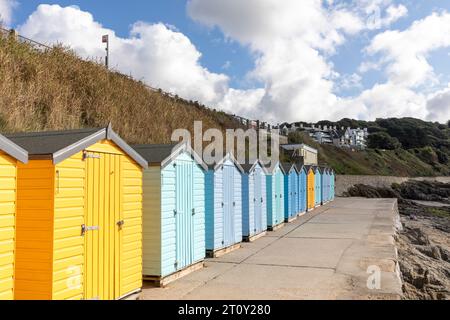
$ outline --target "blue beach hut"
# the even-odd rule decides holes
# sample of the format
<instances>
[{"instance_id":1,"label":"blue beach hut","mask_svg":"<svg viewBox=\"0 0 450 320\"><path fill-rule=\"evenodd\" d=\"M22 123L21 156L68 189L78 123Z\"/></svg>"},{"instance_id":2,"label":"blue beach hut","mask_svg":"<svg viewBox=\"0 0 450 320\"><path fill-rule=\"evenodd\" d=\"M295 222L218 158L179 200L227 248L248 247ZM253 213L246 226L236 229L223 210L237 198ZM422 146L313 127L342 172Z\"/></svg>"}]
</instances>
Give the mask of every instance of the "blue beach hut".
<instances>
[{"instance_id":1,"label":"blue beach hut","mask_svg":"<svg viewBox=\"0 0 450 320\"><path fill-rule=\"evenodd\" d=\"M278 161L275 165L267 169L268 173L266 178L267 184L266 182L267 200L267 220L268 230L271 231L275 230L284 224L284 212L285 214L284 205L284 177L285 173L283 168Z\"/></svg>"},{"instance_id":2,"label":"blue beach hut","mask_svg":"<svg viewBox=\"0 0 450 320\"><path fill-rule=\"evenodd\" d=\"M227 154L217 165L210 166L205 176L205 197L206 219L206 253L208 257L216 257L237 248L242 241L242 181L243 169L237 162L231 154Z\"/></svg>"},{"instance_id":3,"label":"blue beach hut","mask_svg":"<svg viewBox=\"0 0 450 320\"><path fill-rule=\"evenodd\" d=\"M265 234L267 230L267 204L266 181L266 172L259 160L252 164L243 164L244 174L242 178L242 191L243 211L242 226L243 240L249 242L254 240Z\"/></svg>"},{"instance_id":4,"label":"blue beach hut","mask_svg":"<svg viewBox=\"0 0 450 320\"><path fill-rule=\"evenodd\" d=\"M297 218L299 211L298 207L299 205L299 186L298 177L299 179L297 168L294 164L288 163L281 163L285 173L284 178L284 202L285 222L290 222Z\"/></svg>"},{"instance_id":5,"label":"blue beach hut","mask_svg":"<svg viewBox=\"0 0 450 320\"><path fill-rule=\"evenodd\" d=\"M144 279L151 280L162 286L189 272L202 267L205 256L205 173L208 168L187 143L159 145L140 145L134 146L135 150L149 162L149 168L144 171L143 182L143 271Z\"/></svg>"},{"instance_id":6,"label":"blue beach hut","mask_svg":"<svg viewBox=\"0 0 450 320\"><path fill-rule=\"evenodd\" d=\"M307 210L307 170L305 166L303 165L297 165L299 190L298 205L299 210L299 214L304 214Z\"/></svg>"}]
</instances>

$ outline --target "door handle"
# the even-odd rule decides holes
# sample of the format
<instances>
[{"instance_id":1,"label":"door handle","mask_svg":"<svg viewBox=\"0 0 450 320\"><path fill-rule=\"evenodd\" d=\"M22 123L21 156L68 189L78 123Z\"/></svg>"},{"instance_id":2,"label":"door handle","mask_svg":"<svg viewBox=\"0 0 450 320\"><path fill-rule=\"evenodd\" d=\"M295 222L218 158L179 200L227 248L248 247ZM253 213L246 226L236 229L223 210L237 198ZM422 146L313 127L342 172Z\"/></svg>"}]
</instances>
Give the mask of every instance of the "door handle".
<instances>
[{"instance_id":1,"label":"door handle","mask_svg":"<svg viewBox=\"0 0 450 320\"><path fill-rule=\"evenodd\" d=\"M122 228L125 223L125 221L123 220L121 220L117 222L117 226L120 228Z\"/></svg>"}]
</instances>

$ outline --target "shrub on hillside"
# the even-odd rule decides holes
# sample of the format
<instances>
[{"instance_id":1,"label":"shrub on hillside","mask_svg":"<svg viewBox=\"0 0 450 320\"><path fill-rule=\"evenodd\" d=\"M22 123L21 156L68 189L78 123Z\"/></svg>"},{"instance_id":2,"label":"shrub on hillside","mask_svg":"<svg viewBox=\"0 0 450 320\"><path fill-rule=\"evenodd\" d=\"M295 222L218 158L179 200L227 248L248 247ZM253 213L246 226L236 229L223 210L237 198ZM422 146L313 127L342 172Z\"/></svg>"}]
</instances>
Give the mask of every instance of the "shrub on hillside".
<instances>
[{"instance_id":1,"label":"shrub on hillside","mask_svg":"<svg viewBox=\"0 0 450 320\"><path fill-rule=\"evenodd\" d=\"M368 141L368 147L374 149L380 149L393 150L401 148L402 146L398 139L396 138L391 137L390 135L385 132L377 132L370 135L369 134Z\"/></svg>"}]
</instances>

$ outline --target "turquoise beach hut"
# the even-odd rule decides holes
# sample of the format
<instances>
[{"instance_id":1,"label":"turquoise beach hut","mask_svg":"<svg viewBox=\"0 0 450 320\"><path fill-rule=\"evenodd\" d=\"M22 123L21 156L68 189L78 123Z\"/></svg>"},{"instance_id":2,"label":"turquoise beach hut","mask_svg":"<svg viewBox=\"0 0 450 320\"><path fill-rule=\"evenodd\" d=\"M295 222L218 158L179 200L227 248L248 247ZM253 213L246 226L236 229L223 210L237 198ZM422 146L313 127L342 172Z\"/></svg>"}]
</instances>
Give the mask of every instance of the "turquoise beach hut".
<instances>
[{"instance_id":1,"label":"turquoise beach hut","mask_svg":"<svg viewBox=\"0 0 450 320\"><path fill-rule=\"evenodd\" d=\"M205 257L205 173L208 169L199 156L185 143L165 145L134 145L135 150L149 162L149 168L144 171L143 184L144 201L143 206L143 271L144 279L151 280L162 286L187 273L203 266L203 261Z\"/></svg>"},{"instance_id":2,"label":"turquoise beach hut","mask_svg":"<svg viewBox=\"0 0 450 320\"><path fill-rule=\"evenodd\" d=\"M332 169L330 169L330 201L333 201L335 198L335 180L336 182L335 171Z\"/></svg>"},{"instance_id":3,"label":"turquoise beach hut","mask_svg":"<svg viewBox=\"0 0 450 320\"><path fill-rule=\"evenodd\" d=\"M268 230L272 231L276 229L284 224L284 216L285 212L284 207L284 177L285 173L283 168L278 161L274 166L267 168L268 173L266 177L266 181L267 201L267 220Z\"/></svg>"},{"instance_id":4,"label":"turquoise beach hut","mask_svg":"<svg viewBox=\"0 0 450 320\"><path fill-rule=\"evenodd\" d=\"M206 253L208 257L216 257L235 248L238 248L242 240L242 176L244 171L231 154L227 154L217 165L210 166L205 176L205 197L206 219Z\"/></svg>"},{"instance_id":5,"label":"turquoise beach hut","mask_svg":"<svg viewBox=\"0 0 450 320\"><path fill-rule=\"evenodd\" d=\"M329 182L329 170L327 167L323 167L322 170L322 204L325 204L329 202L329 191L330 187Z\"/></svg>"},{"instance_id":6,"label":"turquoise beach hut","mask_svg":"<svg viewBox=\"0 0 450 320\"><path fill-rule=\"evenodd\" d=\"M249 242L254 240L265 234L267 230L267 204L266 181L266 172L259 160L252 164L243 164L244 173L242 179L242 191L243 211L242 226L243 240Z\"/></svg>"},{"instance_id":7,"label":"turquoise beach hut","mask_svg":"<svg viewBox=\"0 0 450 320\"><path fill-rule=\"evenodd\" d=\"M315 175L315 206L317 207L322 205L322 171L320 167L314 167Z\"/></svg>"}]
</instances>

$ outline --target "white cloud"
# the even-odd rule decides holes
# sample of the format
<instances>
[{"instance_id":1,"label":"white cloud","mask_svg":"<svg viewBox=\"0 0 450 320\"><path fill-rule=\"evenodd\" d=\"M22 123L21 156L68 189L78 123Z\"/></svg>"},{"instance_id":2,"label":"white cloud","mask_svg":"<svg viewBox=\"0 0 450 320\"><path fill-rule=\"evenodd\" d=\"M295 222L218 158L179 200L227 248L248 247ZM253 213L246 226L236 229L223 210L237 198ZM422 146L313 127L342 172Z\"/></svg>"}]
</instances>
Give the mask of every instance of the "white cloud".
<instances>
[{"instance_id":1,"label":"white cloud","mask_svg":"<svg viewBox=\"0 0 450 320\"><path fill-rule=\"evenodd\" d=\"M359 74L355 73L351 74L347 74L340 77L340 82L338 86L339 89L344 89L344 90L348 89L357 88L362 88L362 78Z\"/></svg>"},{"instance_id":2,"label":"white cloud","mask_svg":"<svg viewBox=\"0 0 450 320\"><path fill-rule=\"evenodd\" d=\"M344 99L339 101L342 107L339 112L333 115L334 118L348 117L350 115L359 119L369 119L393 117L398 117L413 116L419 118L425 118L427 114L425 106L426 102L426 97L410 89L388 82L383 84L375 84L372 88L365 90L358 96L351 99Z\"/></svg>"},{"instance_id":3,"label":"white cloud","mask_svg":"<svg viewBox=\"0 0 450 320\"><path fill-rule=\"evenodd\" d=\"M345 42L345 36L360 31L364 26L360 18L345 7L334 7L327 11L320 1L310 0L301 1L291 0L282 1L274 0L250 0L243 2L239 0L190 0L188 4L188 13L195 20L212 28L218 26L226 37L248 47L256 57L255 68L249 74L249 78L264 84L265 92L260 102L254 106L254 110L249 110L246 115L262 114L265 120L274 121L287 121L297 119L317 120L328 116L336 107L337 98L333 93L335 72L326 57L335 53L337 47ZM244 95L246 91L241 91L240 96Z\"/></svg>"},{"instance_id":4,"label":"white cloud","mask_svg":"<svg viewBox=\"0 0 450 320\"><path fill-rule=\"evenodd\" d=\"M219 103L219 107L223 109L223 110L232 114L241 115L246 115L250 116L255 119L264 117L264 114L257 108L256 108L259 104L265 93L265 89L243 90L230 89L225 96L223 100ZM257 114L253 113L257 110Z\"/></svg>"},{"instance_id":5,"label":"white cloud","mask_svg":"<svg viewBox=\"0 0 450 320\"><path fill-rule=\"evenodd\" d=\"M450 118L450 82L448 87L442 90L440 90L433 94L428 97L427 106L427 111L429 112L427 118L428 120L437 121L441 123L446 123Z\"/></svg>"},{"instance_id":6,"label":"white cloud","mask_svg":"<svg viewBox=\"0 0 450 320\"><path fill-rule=\"evenodd\" d=\"M160 23L152 24L141 22L136 23L132 26L129 38L122 38L115 35L114 31L103 27L100 23L96 22L90 13L82 11L77 7L73 6L64 8L58 5L39 5L37 9L19 29L20 33L35 40L50 43L60 42L71 47L83 57L103 57L105 53L100 37L105 34L110 34L111 59L110 60L111 66L126 74L132 74L135 78L140 79L151 85L179 95L188 99L198 100L204 103L214 105L221 101L228 90L228 77L222 74L212 73L200 65L201 54L186 36L171 27Z\"/></svg>"},{"instance_id":7,"label":"white cloud","mask_svg":"<svg viewBox=\"0 0 450 320\"><path fill-rule=\"evenodd\" d=\"M325 5L322 1L308 0L287 0L283 1L273 0L248 0L244 2L239 0L189 0L188 5L188 13L194 20L211 28L218 27L228 38L248 47L256 57L255 67L249 74L249 78L264 84L265 93L259 103L254 105L254 110L246 114L261 114L270 121L291 121L300 119L312 121L344 114L348 116L363 116L367 114L355 110L353 114L348 113L351 102L340 98L333 92L351 88L361 88L361 75L355 74L339 77L329 59L345 41L347 37L353 36L362 31L371 29L370 20L375 13L380 13L376 28L387 26L407 13L406 7L393 5L390 0L359 0L350 5L345 1L328 1ZM241 91L240 96L244 95L246 91Z\"/></svg>"},{"instance_id":8,"label":"white cloud","mask_svg":"<svg viewBox=\"0 0 450 320\"><path fill-rule=\"evenodd\" d=\"M361 104L367 108L369 117L380 116L411 116L443 122L448 121L450 110L450 89L440 90L436 89L439 85L439 79L436 75L432 66L427 59L432 52L441 48L450 47L450 14L446 12L434 13L423 19L413 22L411 26L403 31L395 30L386 31L375 36L365 51L369 54L378 58L375 62L365 61L358 69L363 72L372 69L383 69L388 79L385 84L377 84L371 89L366 90L358 97L348 103L356 105ZM377 106L384 111L376 110ZM425 93L434 91L434 93L428 94Z\"/></svg>"},{"instance_id":9,"label":"white cloud","mask_svg":"<svg viewBox=\"0 0 450 320\"><path fill-rule=\"evenodd\" d=\"M17 6L17 2L14 0L0 0L0 27L3 23L4 26L8 27L10 24L12 20L13 9Z\"/></svg>"},{"instance_id":10,"label":"white cloud","mask_svg":"<svg viewBox=\"0 0 450 320\"><path fill-rule=\"evenodd\" d=\"M421 20L416 21L407 29L403 31L391 30L381 33L374 37L370 44L366 49L366 52L371 55L381 54L381 58L377 64L385 64L387 76L396 84L411 87L422 85L427 81L436 81L433 68L427 60L427 55L434 50L450 46L450 14L445 12L443 14L435 13Z\"/></svg>"}]
</instances>

